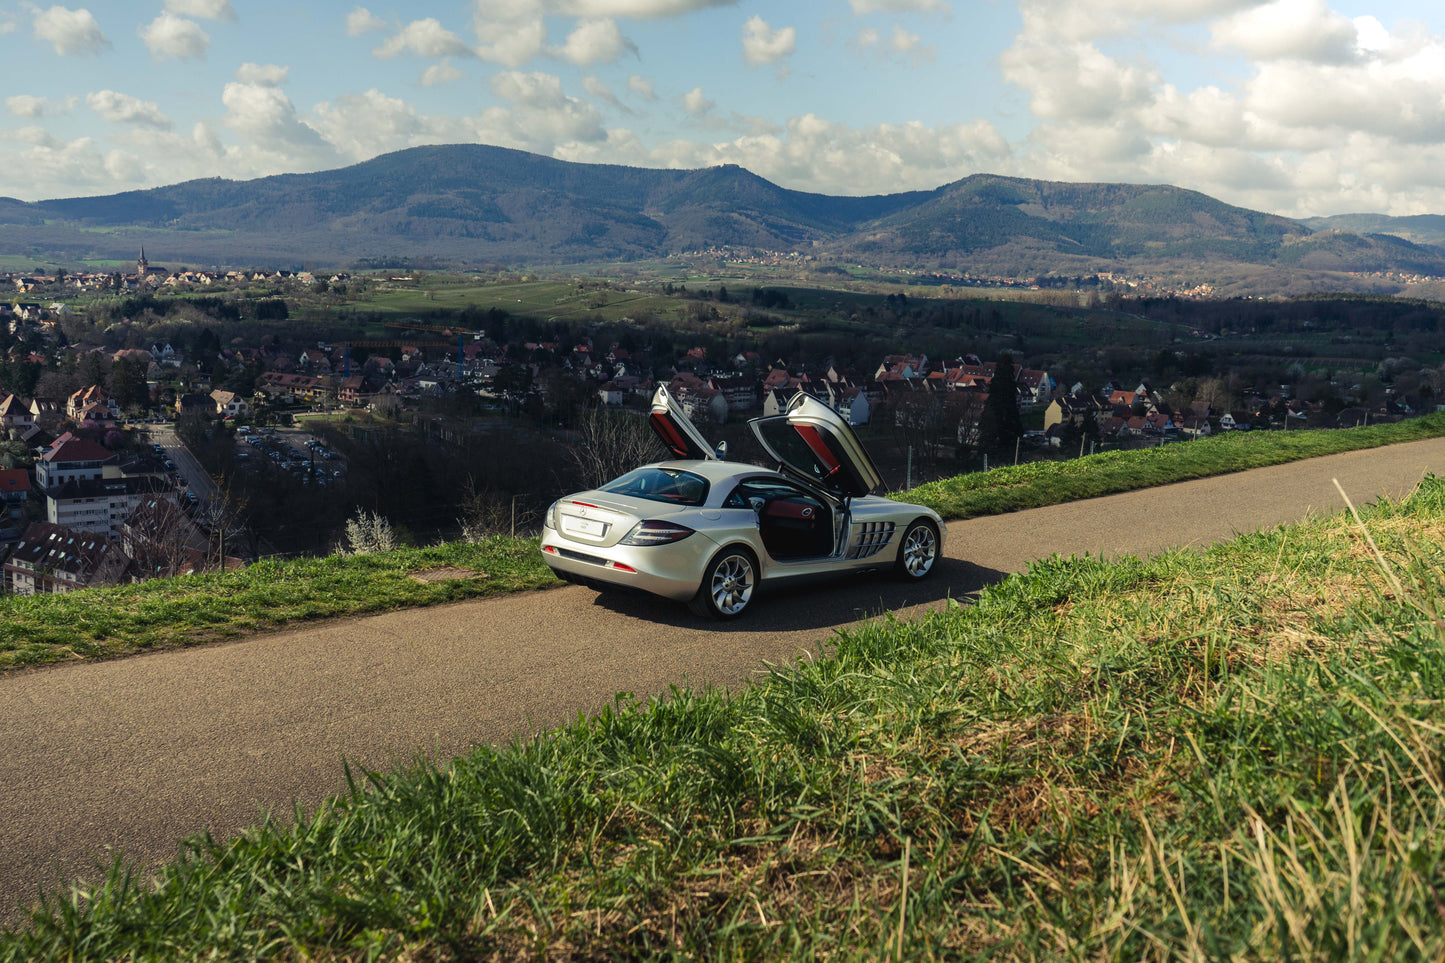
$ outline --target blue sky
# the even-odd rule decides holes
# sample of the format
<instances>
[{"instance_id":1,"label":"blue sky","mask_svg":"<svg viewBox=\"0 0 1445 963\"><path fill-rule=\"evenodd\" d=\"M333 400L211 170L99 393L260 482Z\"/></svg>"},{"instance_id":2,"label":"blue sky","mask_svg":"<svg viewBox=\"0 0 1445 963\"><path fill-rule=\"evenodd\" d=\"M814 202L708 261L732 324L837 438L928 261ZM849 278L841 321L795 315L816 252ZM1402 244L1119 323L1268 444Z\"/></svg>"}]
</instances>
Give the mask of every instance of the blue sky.
<instances>
[{"instance_id":1,"label":"blue sky","mask_svg":"<svg viewBox=\"0 0 1445 963\"><path fill-rule=\"evenodd\" d=\"M0 194L25 200L109 193L213 176L236 179L345 166L392 150L432 143L489 143L577 161L682 168L737 163L788 188L838 194L871 194L932 188L980 171L1061 180L1178 184L1249 207L1295 216L1371 211L1394 214L1445 213L1445 5L1424 0L814 0L786 4L720 0L416 0L401 5L255 0L134 0L71 6L0 0Z\"/></svg>"}]
</instances>

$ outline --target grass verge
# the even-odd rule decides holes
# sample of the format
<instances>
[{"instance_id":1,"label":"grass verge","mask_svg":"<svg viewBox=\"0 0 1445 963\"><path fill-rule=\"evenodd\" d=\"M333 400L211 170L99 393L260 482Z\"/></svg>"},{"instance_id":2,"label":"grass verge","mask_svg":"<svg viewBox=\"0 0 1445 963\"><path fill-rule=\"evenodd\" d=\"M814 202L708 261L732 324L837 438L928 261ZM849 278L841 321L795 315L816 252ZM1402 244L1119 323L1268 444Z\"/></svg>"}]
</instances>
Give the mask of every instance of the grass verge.
<instances>
[{"instance_id":1,"label":"grass verge","mask_svg":"<svg viewBox=\"0 0 1445 963\"><path fill-rule=\"evenodd\" d=\"M436 604L557 584L532 541L495 538L474 546L458 543L365 556L314 558L262 562L240 572L194 576L61 595L0 597L0 670L87 659L110 658L167 647L206 642L306 621ZM997 469L927 484L895 497L932 506L947 520L1002 513L1336 453L1445 435L1445 413L1405 422L1362 429L1244 434L1130 452L1113 452L1060 463L1049 462ZM486 573L489 578L421 582L409 577L426 569L452 566Z\"/></svg>"},{"instance_id":2,"label":"grass verge","mask_svg":"<svg viewBox=\"0 0 1445 963\"><path fill-rule=\"evenodd\" d=\"M1275 465L1314 457L1372 448L1445 435L1445 413L1439 413L1396 423L1349 429L1233 433L1146 449L1109 452L1061 462L1037 462L962 475L925 484L893 497L929 506L949 520L1004 513Z\"/></svg>"},{"instance_id":3,"label":"grass verge","mask_svg":"<svg viewBox=\"0 0 1445 963\"><path fill-rule=\"evenodd\" d=\"M302 621L444 603L555 584L532 540L495 537L474 544L460 542L367 555L263 561L238 571L195 575L61 595L7 596L0 599L0 669L59 662L114 657L149 650L222 639ZM454 578L430 579L426 572L456 569Z\"/></svg>"},{"instance_id":4,"label":"grass verge","mask_svg":"<svg viewBox=\"0 0 1445 963\"><path fill-rule=\"evenodd\" d=\"M1407 499L1370 506L1359 524L1348 514L1147 560L1047 559L962 605L914 622L883 621L836 637L833 658L781 668L742 693L681 691L646 703L623 697L597 717L502 748L481 748L444 766L352 775L350 792L313 813L263 825L224 845L201 836L154 880L140 880L122 867L49 903L24 930L0 933L0 959L607 959L640 957L750 959L1439 959L1445 952L1440 896L1445 856L1445 628L1437 596L1445 577L1445 481L1430 477Z\"/></svg>"}]
</instances>

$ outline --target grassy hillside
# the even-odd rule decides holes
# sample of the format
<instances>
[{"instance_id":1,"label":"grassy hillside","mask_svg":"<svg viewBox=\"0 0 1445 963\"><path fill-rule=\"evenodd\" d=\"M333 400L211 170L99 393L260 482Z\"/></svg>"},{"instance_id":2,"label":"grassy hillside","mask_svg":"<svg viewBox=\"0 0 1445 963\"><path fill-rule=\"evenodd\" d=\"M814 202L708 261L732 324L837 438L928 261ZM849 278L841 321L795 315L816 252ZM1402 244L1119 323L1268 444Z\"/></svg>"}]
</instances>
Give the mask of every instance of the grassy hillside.
<instances>
[{"instance_id":1,"label":"grassy hillside","mask_svg":"<svg viewBox=\"0 0 1445 963\"><path fill-rule=\"evenodd\" d=\"M121 869L54 899L24 931L0 934L0 960L157 959L610 959L647 957L753 959L1439 959L1445 952L1438 885L1445 872L1445 701L1445 627L1437 596L1445 574L1445 482L1430 477L1405 501L1241 539L1203 553L1180 551L1151 561L1045 560L963 605L909 624L888 620L835 638L834 658L782 668L741 693L680 691L646 704L621 696L608 712L518 745L479 749L440 768L352 774L351 791L312 814L258 827L225 845L200 837L150 885Z\"/></svg>"}]
</instances>

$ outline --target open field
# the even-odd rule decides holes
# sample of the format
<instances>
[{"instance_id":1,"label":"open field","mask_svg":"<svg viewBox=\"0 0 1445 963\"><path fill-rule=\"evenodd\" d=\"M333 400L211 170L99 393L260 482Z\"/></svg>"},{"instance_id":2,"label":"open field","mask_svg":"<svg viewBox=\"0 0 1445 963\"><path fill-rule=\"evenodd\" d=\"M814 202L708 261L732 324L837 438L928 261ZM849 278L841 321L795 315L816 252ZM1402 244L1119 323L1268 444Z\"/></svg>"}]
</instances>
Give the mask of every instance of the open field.
<instances>
[{"instance_id":1,"label":"open field","mask_svg":"<svg viewBox=\"0 0 1445 963\"><path fill-rule=\"evenodd\" d=\"M835 637L829 659L799 661L738 692L680 690L646 704L621 695L609 711L524 742L387 773L353 772L350 792L290 823L270 822L224 844L200 836L151 884L122 869L53 901L25 929L0 935L0 959L302 958L355 959L847 958L854 959L1437 959L1445 950L1436 890L1445 862L1440 738L1445 728L1445 627L1436 597L1445 573L1445 481L1431 477L1405 500L1238 539L1203 552L1177 551L1152 560L1046 559L963 604L909 623L886 620Z\"/></svg>"}]
</instances>

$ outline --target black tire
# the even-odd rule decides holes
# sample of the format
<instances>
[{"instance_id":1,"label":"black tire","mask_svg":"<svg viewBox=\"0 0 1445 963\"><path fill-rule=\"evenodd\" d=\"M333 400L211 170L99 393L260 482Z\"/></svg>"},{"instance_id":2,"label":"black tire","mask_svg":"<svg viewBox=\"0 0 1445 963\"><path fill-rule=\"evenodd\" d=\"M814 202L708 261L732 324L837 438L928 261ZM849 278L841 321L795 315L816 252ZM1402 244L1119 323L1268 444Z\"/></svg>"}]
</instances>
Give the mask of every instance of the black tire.
<instances>
[{"instance_id":1,"label":"black tire","mask_svg":"<svg viewBox=\"0 0 1445 963\"><path fill-rule=\"evenodd\" d=\"M698 591L688 605L694 613L707 618L720 619L732 619L741 616L749 606L757 584L757 561L750 553L740 548L731 548L721 552L709 562Z\"/></svg>"},{"instance_id":2,"label":"black tire","mask_svg":"<svg viewBox=\"0 0 1445 963\"><path fill-rule=\"evenodd\" d=\"M939 535L937 527L928 519L916 519L907 527L900 542L894 572L898 577L908 581L919 581L929 576L937 566L939 555Z\"/></svg>"}]
</instances>

